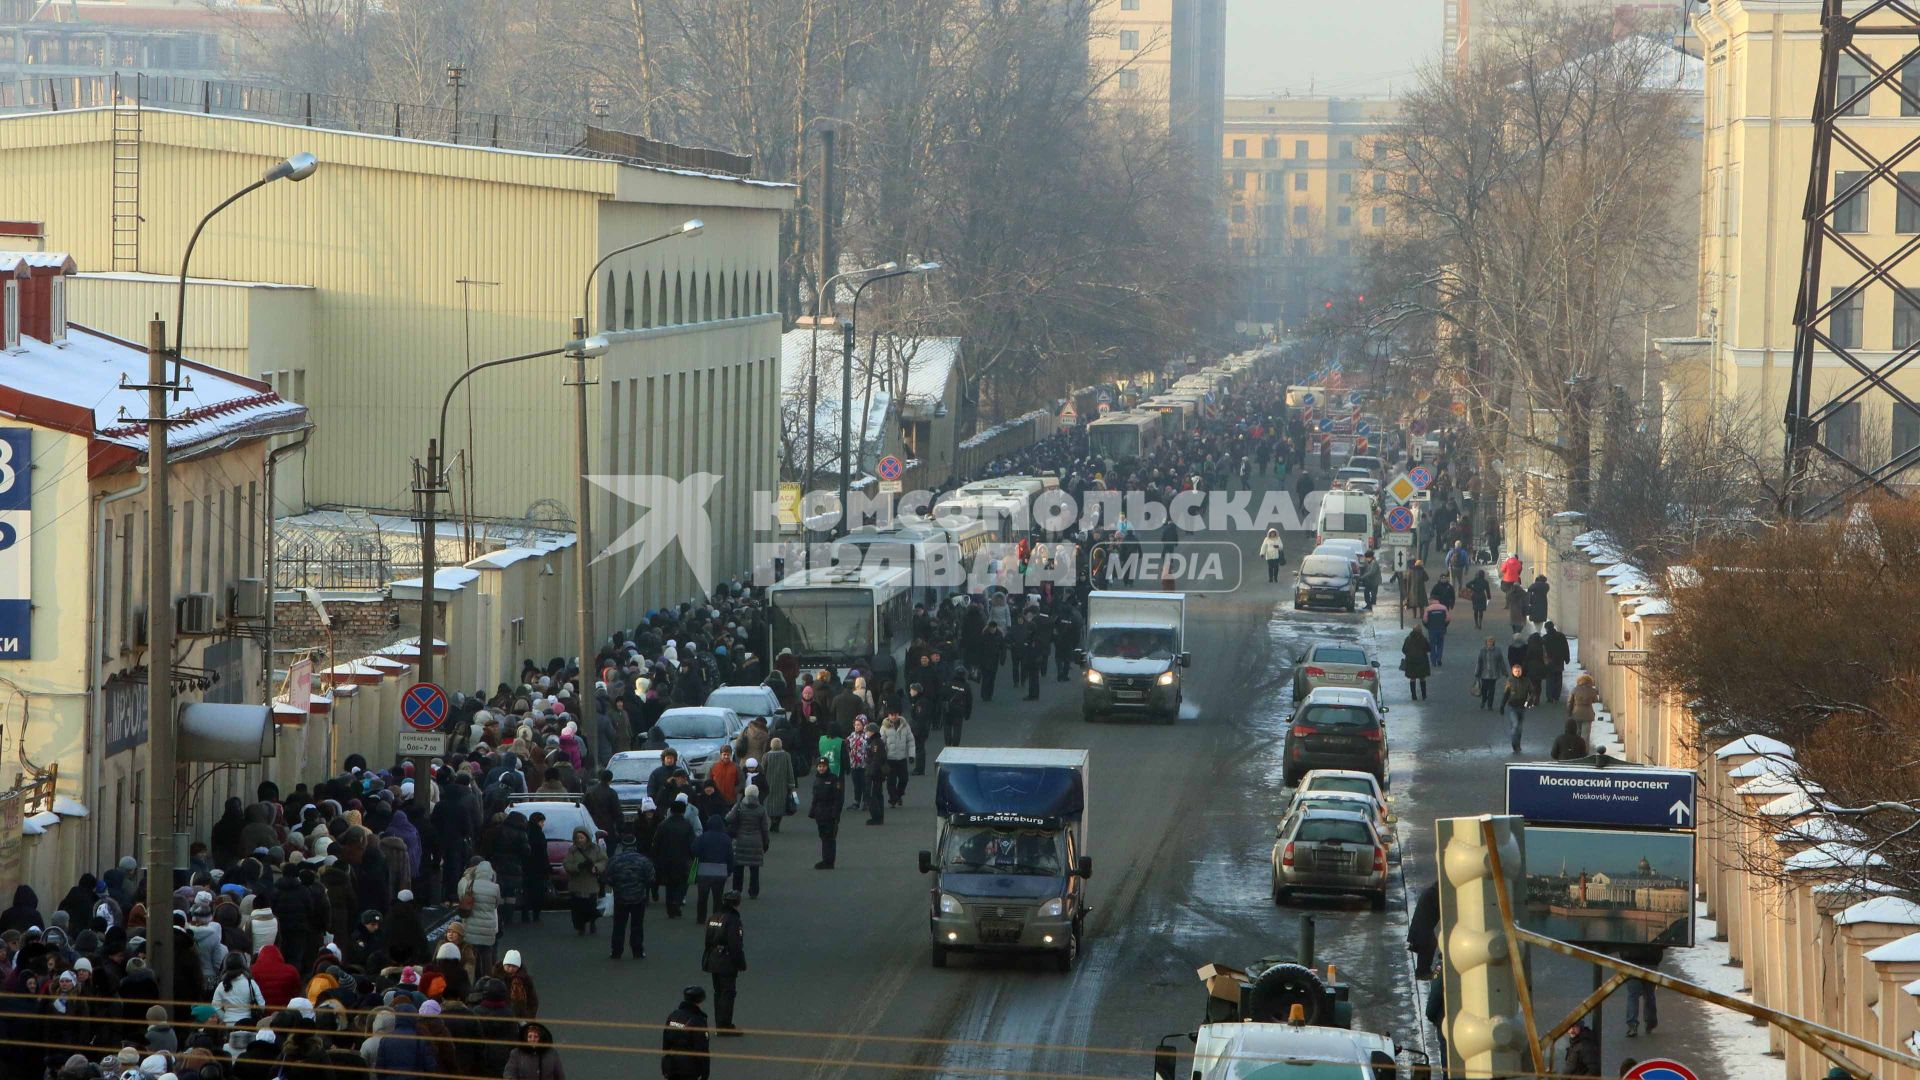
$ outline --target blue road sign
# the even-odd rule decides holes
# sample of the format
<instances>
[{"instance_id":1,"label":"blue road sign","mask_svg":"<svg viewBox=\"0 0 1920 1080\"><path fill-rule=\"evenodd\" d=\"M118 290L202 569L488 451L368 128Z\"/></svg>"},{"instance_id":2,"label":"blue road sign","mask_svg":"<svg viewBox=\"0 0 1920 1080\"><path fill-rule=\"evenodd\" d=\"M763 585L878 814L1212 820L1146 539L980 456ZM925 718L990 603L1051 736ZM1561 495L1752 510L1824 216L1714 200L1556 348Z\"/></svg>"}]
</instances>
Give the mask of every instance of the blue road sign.
<instances>
[{"instance_id":1,"label":"blue road sign","mask_svg":"<svg viewBox=\"0 0 1920 1080\"><path fill-rule=\"evenodd\" d=\"M1363 402L1363 395L1361 391L1357 390L1353 390L1348 393L1347 398L1347 404L1358 407Z\"/></svg>"},{"instance_id":2,"label":"blue road sign","mask_svg":"<svg viewBox=\"0 0 1920 1080\"><path fill-rule=\"evenodd\" d=\"M1320 420L1318 427L1319 431L1324 432L1331 432L1334 425L1333 420L1329 418Z\"/></svg>"},{"instance_id":3,"label":"blue road sign","mask_svg":"<svg viewBox=\"0 0 1920 1080\"><path fill-rule=\"evenodd\" d=\"M1313 407L1316 403L1316 394L1309 392L1301 394L1301 405L1308 407Z\"/></svg>"},{"instance_id":4,"label":"blue road sign","mask_svg":"<svg viewBox=\"0 0 1920 1080\"><path fill-rule=\"evenodd\" d=\"M448 702L445 692L436 684L422 682L414 684L403 695L401 706L401 717L408 726L421 731L436 731L448 714Z\"/></svg>"},{"instance_id":5,"label":"blue road sign","mask_svg":"<svg viewBox=\"0 0 1920 1080\"><path fill-rule=\"evenodd\" d=\"M1385 524L1389 531L1397 533L1410 532L1414 527L1414 516L1410 508L1399 506L1390 510L1385 517Z\"/></svg>"},{"instance_id":6,"label":"blue road sign","mask_svg":"<svg viewBox=\"0 0 1920 1080\"><path fill-rule=\"evenodd\" d=\"M1111 404L1113 400L1111 393L1104 389L1099 389L1096 394L1096 402L1103 404Z\"/></svg>"},{"instance_id":7,"label":"blue road sign","mask_svg":"<svg viewBox=\"0 0 1920 1080\"><path fill-rule=\"evenodd\" d=\"M1371 434L1371 424L1363 420L1356 424L1355 433L1363 436Z\"/></svg>"},{"instance_id":8,"label":"blue road sign","mask_svg":"<svg viewBox=\"0 0 1920 1080\"><path fill-rule=\"evenodd\" d=\"M1528 822L1676 830L1689 830L1694 827L1696 776L1688 770L1541 764L1512 764L1507 767L1507 812L1525 818Z\"/></svg>"},{"instance_id":9,"label":"blue road sign","mask_svg":"<svg viewBox=\"0 0 1920 1080\"><path fill-rule=\"evenodd\" d=\"M1409 479L1417 488L1424 490L1432 483L1432 473L1424 466L1416 466L1406 472Z\"/></svg>"}]
</instances>

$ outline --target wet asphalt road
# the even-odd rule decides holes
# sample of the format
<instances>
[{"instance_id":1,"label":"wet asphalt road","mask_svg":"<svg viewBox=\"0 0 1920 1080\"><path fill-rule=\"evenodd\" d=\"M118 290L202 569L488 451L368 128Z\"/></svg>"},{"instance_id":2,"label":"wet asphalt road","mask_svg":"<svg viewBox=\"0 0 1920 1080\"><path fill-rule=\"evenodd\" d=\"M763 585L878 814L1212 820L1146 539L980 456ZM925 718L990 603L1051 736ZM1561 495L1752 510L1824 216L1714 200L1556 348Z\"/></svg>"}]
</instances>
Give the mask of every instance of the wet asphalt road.
<instances>
[{"instance_id":1,"label":"wet asphalt road","mask_svg":"<svg viewBox=\"0 0 1920 1080\"><path fill-rule=\"evenodd\" d=\"M1175 726L1082 722L1076 684L1044 681L1039 702L1017 701L1004 680L995 701L978 705L966 732L968 744L1089 748L1092 752L1090 922L1080 965L1063 975L1047 960L960 956L944 971L930 967L926 920L929 880L916 872L915 853L932 842L931 777L917 778L881 828L850 812L842 824L838 870L815 871L818 847L809 821L793 818L768 855L761 898L743 903L750 970L742 976L737 1022L751 1034L716 1045L715 1077L1039 1076L1147 1077L1158 1037L1197 1025L1205 996L1194 971L1210 961L1239 967L1264 955L1295 955L1302 915L1315 918L1319 966L1334 965L1352 988L1357 1024L1420 1047L1424 984L1413 984L1404 933L1411 894L1432 877L1432 819L1500 810L1506 730L1466 690L1477 639L1463 607L1453 660L1432 681L1433 703L1411 703L1396 669L1400 636L1393 613L1296 613L1290 610L1290 574L1271 586L1253 553L1258 535L1238 535L1251 579L1231 593L1194 595L1189 606L1190 669L1183 716ZM1377 650L1386 682L1392 791L1399 820L1388 909L1375 914L1360 900L1309 899L1278 909L1269 895L1271 832L1288 795L1279 782L1292 656L1324 639L1354 640ZM572 1078L657 1075L658 1031L624 1025L658 1025L699 973L700 926L691 919L667 920L657 905L649 914L647 960L609 960L605 935L577 938L559 910L530 932L517 930L501 945L524 950ZM1541 993L1565 1009L1588 988L1584 970L1536 963ZM1535 722L1526 742L1534 755L1543 756L1558 716ZM1309 534L1289 534L1290 564L1311 544ZM1615 1023L1606 1060L1617 1061Z\"/></svg>"}]
</instances>

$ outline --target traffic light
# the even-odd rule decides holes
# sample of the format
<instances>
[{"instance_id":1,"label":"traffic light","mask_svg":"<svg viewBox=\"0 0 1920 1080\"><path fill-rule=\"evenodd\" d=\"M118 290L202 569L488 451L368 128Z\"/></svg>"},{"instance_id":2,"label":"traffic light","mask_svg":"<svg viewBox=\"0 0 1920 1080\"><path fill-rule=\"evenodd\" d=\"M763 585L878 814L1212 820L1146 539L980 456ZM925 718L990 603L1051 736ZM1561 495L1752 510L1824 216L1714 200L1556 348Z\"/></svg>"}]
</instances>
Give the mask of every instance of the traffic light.
<instances>
[{"instance_id":1,"label":"traffic light","mask_svg":"<svg viewBox=\"0 0 1920 1080\"><path fill-rule=\"evenodd\" d=\"M1324 308L1327 310L1333 310L1334 304L1330 299L1324 303Z\"/></svg>"},{"instance_id":2,"label":"traffic light","mask_svg":"<svg viewBox=\"0 0 1920 1080\"><path fill-rule=\"evenodd\" d=\"M1521 1075L1533 1069L1520 1010L1521 999L1514 965L1521 961L1510 952L1501 917L1492 862L1482 826L1487 824L1495 841L1510 900L1516 910L1523 901L1523 819L1512 815L1438 819L1435 823L1439 872L1441 974L1447 1012L1442 1027L1447 1056L1447 1076L1472 1080Z\"/></svg>"},{"instance_id":3,"label":"traffic light","mask_svg":"<svg viewBox=\"0 0 1920 1080\"><path fill-rule=\"evenodd\" d=\"M1358 303L1364 304L1366 300L1365 294L1361 294L1356 297Z\"/></svg>"}]
</instances>

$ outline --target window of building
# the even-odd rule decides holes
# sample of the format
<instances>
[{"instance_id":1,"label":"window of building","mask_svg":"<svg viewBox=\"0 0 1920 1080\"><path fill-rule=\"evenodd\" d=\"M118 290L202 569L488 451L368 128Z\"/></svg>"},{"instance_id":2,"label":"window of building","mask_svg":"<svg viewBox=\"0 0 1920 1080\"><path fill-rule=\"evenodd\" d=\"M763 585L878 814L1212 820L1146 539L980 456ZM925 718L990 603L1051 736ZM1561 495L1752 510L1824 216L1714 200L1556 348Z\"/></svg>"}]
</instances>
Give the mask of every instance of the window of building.
<instances>
[{"instance_id":1,"label":"window of building","mask_svg":"<svg viewBox=\"0 0 1920 1080\"><path fill-rule=\"evenodd\" d=\"M1129 91L1139 89L1140 75L1137 70L1129 68L1118 71L1117 84L1120 89Z\"/></svg>"},{"instance_id":2,"label":"window of building","mask_svg":"<svg viewBox=\"0 0 1920 1080\"><path fill-rule=\"evenodd\" d=\"M1137 51L1139 47L1139 32L1135 30L1121 30L1119 34L1119 47L1125 51Z\"/></svg>"},{"instance_id":3,"label":"window of building","mask_svg":"<svg viewBox=\"0 0 1920 1080\"><path fill-rule=\"evenodd\" d=\"M1383 227L1386 223L1386 208L1376 206L1371 209L1371 224L1376 227Z\"/></svg>"},{"instance_id":4,"label":"window of building","mask_svg":"<svg viewBox=\"0 0 1920 1080\"><path fill-rule=\"evenodd\" d=\"M1896 202L1896 231L1902 233L1920 233L1920 172L1903 171L1896 174L1900 183L1914 192L1915 196L1909 196L1906 191L1897 189Z\"/></svg>"},{"instance_id":5,"label":"window of building","mask_svg":"<svg viewBox=\"0 0 1920 1080\"><path fill-rule=\"evenodd\" d=\"M1238 203L1234 203L1230 208L1230 221L1237 223L1244 223L1247 219L1246 208L1244 204Z\"/></svg>"},{"instance_id":6,"label":"window of building","mask_svg":"<svg viewBox=\"0 0 1920 1080\"><path fill-rule=\"evenodd\" d=\"M1136 11L1140 10L1140 0L1121 0L1121 11Z\"/></svg>"},{"instance_id":7,"label":"window of building","mask_svg":"<svg viewBox=\"0 0 1920 1080\"><path fill-rule=\"evenodd\" d=\"M1374 193L1384 193L1387 189L1387 176L1383 173L1373 173L1371 179L1371 188Z\"/></svg>"},{"instance_id":8,"label":"window of building","mask_svg":"<svg viewBox=\"0 0 1920 1080\"><path fill-rule=\"evenodd\" d=\"M1294 239L1291 244L1291 252L1293 257L1298 258L1304 258L1307 254L1307 245L1305 240L1299 239Z\"/></svg>"},{"instance_id":9,"label":"window of building","mask_svg":"<svg viewBox=\"0 0 1920 1080\"><path fill-rule=\"evenodd\" d=\"M1230 189L1238 191L1243 191L1246 187L1246 183L1247 173L1242 170L1232 170L1229 175Z\"/></svg>"},{"instance_id":10,"label":"window of building","mask_svg":"<svg viewBox=\"0 0 1920 1080\"><path fill-rule=\"evenodd\" d=\"M1384 140L1376 138L1370 142L1370 155L1374 161L1380 161L1384 159L1386 155L1386 144Z\"/></svg>"},{"instance_id":11,"label":"window of building","mask_svg":"<svg viewBox=\"0 0 1920 1080\"><path fill-rule=\"evenodd\" d=\"M1337 186L1338 193L1345 194L1350 194L1352 191L1352 175L1348 173L1342 173L1338 175Z\"/></svg>"},{"instance_id":12,"label":"window of building","mask_svg":"<svg viewBox=\"0 0 1920 1080\"><path fill-rule=\"evenodd\" d=\"M1841 104L1865 87L1871 80L1864 66L1852 56L1841 56L1836 81L1835 105ZM1869 114L1870 94L1864 96L1850 108L1845 110L1841 115L1861 116Z\"/></svg>"},{"instance_id":13,"label":"window of building","mask_svg":"<svg viewBox=\"0 0 1920 1080\"><path fill-rule=\"evenodd\" d=\"M1244 139L1235 139L1232 143L1232 157L1236 159L1242 159L1247 157L1247 141Z\"/></svg>"},{"instance_id":14,"label":"window of building","mask_svg":"<svg viewBox=\"0 0 1920 1080\"><path fill-rule=\"evenodd\" d=\"M1891 348L1904 349L1920 341L1920 306L1908 300L1906 296L1896 290L1894 295Z\"/></svg>"},{"instance_id":15,"label":"window of building","mask_svg":"<svg viewBox=\"0 0 1920 1080\"><path fill-rule=\"evenodd\" d=\"M1299 225L1305 225L1308 221L1308 208L1304 205L1295 205L1292 210L1292 219L1294 224Z\"/></svg>"},{"instance_id":16,"label":"window of building","mask_svg":"<svg viewBox=\"0 0 1920 1080\"><path fill-rule=\"evenodd\" d=\"M1833 213L1833 225L1836 231L1843 233L1865 233L1868 228L1868 190L1864 187L1839 203ZM1838 199L1869 175L1862 171L1836 172L1830 196Z\"/></svg>"},{"instance_id":17,"label":"window of building","mask_svg":"<svg viewBox=\"0 0 1920 1080\"><path fill-rule=\"evenodd\" d=\"M1920 58L1910 58L1903 64L1898 79L1898 85L1901 91L1900 115L1905 116L1920 115Z\"/></svg>"},{"instance_id":18,"label":"window of building","mask_svg":"<svg viewBox=\"0 0 1920 1080\"><path fill-rule=\"evenodd\" d=\"M1352 208L1347 206L1342 206L1337 208L1336 215L1337 224L1341 226L1347 226L1351 224Z\"/></svg>"},{"instance_id":19,"label":"window of building","mask_svg":"<svg viewBox=\"0 0 1920 1080\"><path fill-rule=\"evenodd\" d=\"M1822 425L1825 446L1849 458L1857 458L1859 454L1861 409L1860 402L1854 400L1830 412Z\"/></svg>"},{"instance_id":20,"label":"window of building","mask_svg":"<svg viewBox=\"0 0 1920 1080\"><path fill-rule=\"evenodd\" d=\"M1840 348L1855 349L1860 347L1863 316L1864 291L1854 292L1849 300L1833 309L1830 319L1829 336ZM1837 299L1846 289L1835 286L1830 293L1830 299Z\"/></svg>"},{"instance_id":21,"label":"window of building","mask_svg":"<svg viewBox=\"0 0 1920 1080\"><path fill-rule=\"evenodd\" d=\"M1891 454L1896 457L1909 452L1920 446L1920 413L1902 404L1894 403L1891 421Z\"/></svg>"},{"instance_id":22,"label":"window of building","mask_svg":"<svg viewBox=\"0 0 1920 1080\"><path fill-rule=\"evenodd\" d=\"M1294 141L1294 146L1293 157L1297 160L1305 160L1309 157L1308 140L1300 139Z\"/></svg>"},{"instance_id":23,"label":"window of building","mask_svg":"<svg viewBox=\"0 0 1920 1080\"><path fill-rule=\"evenodd\" d=\"M1263 140L1262 147L1262 157L1271 159L1279 157L1279 141L1277 138L1269 137Z\"/></svg>"},{"instance_id":24,"label":"window of building","mask_svg":"<svg viewBox=\"0 0 1920 1080\"><path fill-rule=\"evenodd\" d=\"M1353 155L1353 149L1354 143L1350 140L1343 140L1338 143L1338 156L1343 159L1351 158Z\"/></svg>"},{"instance_id":25,"label":"window of building","mask_svg":"<svg viewBox=\"0 0 1920 1080\"><path fill-rule=\"evenodd\" d=\"M632 328L636 326L635 315L636 299L633 274L629 272L625 276L622 312L622 318L620 324L621 328Z\"/></svg>"},{"instance_id":26,"label":"window of building","mask_svg":"<svg viewBox=\"0 0 1920 1080\"><path fill-rule=\"evenodd\" d=\"M1421 190L1421 180L1417 177L1408 177L1406 191L1411 195L1418 195Z\"/></svg>"},{"instance_id":27,"label":"window of building","mask_svg":"<svg viewBox=\"0 0 1920 1080\"><path fill-rule=\"evenodd\" d=\"M1229 242L1230 246L1230 254L1235 257L1240 257L1245 255L1245 242L1243 238L1237 237L1232 237Z\"/></svg>"},{"instance_id":28,"label":"window of building","mask_svg":"<svg viewBox=\"0 0 1920 1080\"><path fill-rule=\"evenodd\" d=\"M1308 188L1308 175L1304 172L1295 172L1293 175L1293 190L1305 192Z\"/></svg>"},{"instance_id":29,"label":"window of building","mask_svg":"<svg viewBox=\"0 0 1920 1080\"><path fill-rule=\"evenodd\" d=\"M1351 240L1342 239L1337 242L1336 246L1337 254L1341 257L1347 257L1351 255Z\"/></svg>"}]
</instances>

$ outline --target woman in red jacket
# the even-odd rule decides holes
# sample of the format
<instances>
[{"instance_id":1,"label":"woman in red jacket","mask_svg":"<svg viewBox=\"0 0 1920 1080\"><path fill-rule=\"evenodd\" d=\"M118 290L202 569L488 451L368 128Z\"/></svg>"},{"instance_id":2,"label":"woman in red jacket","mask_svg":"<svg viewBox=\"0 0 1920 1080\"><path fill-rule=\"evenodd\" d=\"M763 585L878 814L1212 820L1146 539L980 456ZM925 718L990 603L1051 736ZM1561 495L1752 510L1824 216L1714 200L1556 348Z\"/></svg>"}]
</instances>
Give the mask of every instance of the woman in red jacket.
<instances>
[{"instance_id":1,"label":"woman in red jacket","mask_svg":"<svg viewBox=\"0 0 1920 1080\"><path fill-rule=\"evenodd\" d=\"M277 945L270 944L261 948L251 968L251 973L269 1008L283 1007L293 998L301 996L302 988L299 972L285 960Z\"/></svg>"}]
</instances>

